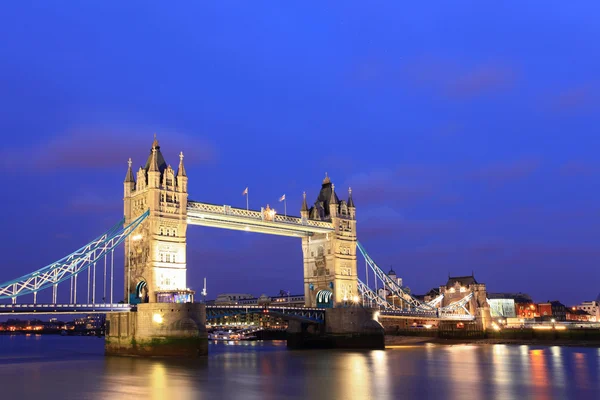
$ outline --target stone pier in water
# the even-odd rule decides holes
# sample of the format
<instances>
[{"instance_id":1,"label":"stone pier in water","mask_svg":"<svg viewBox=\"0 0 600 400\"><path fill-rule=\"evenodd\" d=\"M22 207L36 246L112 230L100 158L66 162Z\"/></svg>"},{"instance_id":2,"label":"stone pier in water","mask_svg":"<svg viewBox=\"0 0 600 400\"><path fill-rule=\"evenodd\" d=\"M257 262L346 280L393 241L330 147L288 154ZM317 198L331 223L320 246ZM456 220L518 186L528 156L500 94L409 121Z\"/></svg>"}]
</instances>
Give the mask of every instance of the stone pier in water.
<instances>
[{"instance_id":1,"label":"stone pier in water","mask_svg":"<svg viewBox=\"0 0 600 400\"><path fill-rule=\"evenodd\" d=\"M146 303L137 305L137 311L131 312L114 313L107 316L107 327L105 341L105 355L152 356L181 357L196 357L208 354L208 342L206 328L206 313L204 304L194 303Z\"/></svg>"}]
</instances>

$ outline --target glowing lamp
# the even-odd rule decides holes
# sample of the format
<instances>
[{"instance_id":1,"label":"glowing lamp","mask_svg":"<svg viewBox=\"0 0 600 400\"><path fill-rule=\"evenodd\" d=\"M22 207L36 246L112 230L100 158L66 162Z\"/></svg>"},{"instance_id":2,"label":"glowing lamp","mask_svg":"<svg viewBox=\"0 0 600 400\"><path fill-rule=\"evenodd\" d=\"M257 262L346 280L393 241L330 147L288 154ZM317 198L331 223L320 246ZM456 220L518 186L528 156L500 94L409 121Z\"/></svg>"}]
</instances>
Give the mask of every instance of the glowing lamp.
<instances>
[{"instance_id":1,"label":"glowing lamp","mask_svg":"<svg viewBox=\"0 0 600 400\"><path fill-rule=\"evenodd\" d=\"M153 314L153 321L156 323L161 324L163 323L163 319L162 315L161 315L157 313Z\"/></svg>"}]
</instances>

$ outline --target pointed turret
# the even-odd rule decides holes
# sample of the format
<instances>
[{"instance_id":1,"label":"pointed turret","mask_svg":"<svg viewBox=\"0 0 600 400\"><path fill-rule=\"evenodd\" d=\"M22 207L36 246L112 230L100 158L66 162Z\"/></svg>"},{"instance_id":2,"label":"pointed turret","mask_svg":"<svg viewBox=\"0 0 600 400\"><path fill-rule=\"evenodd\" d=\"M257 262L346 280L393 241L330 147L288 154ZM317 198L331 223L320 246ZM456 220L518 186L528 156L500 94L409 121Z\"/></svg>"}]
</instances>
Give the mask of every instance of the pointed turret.
<instances>
[{"instance_id":1,"label":"pointed turret","mask_svg":"<svg viewBox=\"0 0 600 400\"><path fill-rule=\"evenodd\" d=\"M185 169L183 159L184 157L183 152L180 152L180 161L177 173L177 184L179 191L183 192L187 192L187 180L188 180Z\"/></svg>"},{"instance_id":2,"label":"pointed turret","mask_svg":"<svg viewBox=\"0 0 600 400\"><path fill-rule=\"evenodd\" d=\"M329 204L331 205L336 204L338 203L337 198L335 195L335 186L333 183L331 186L331 194L329 200Z\"/></svg>"},{"instance_id":3,"label":"pointed turret","mask_svg":"<svg viewBox=\"0 0 600 400\"><path fill-rule=\"evenodd\" d=\"M158 166L156 155L156 147L153 147L152 150L151 160L149 168L149 172L160 172Z\"/></svg>"},{"instance_id":4,"label":"pointed turret","mask_svg":"<svg viewBox=\"0 0 600 400\"><path fill-rule=\"evenodd\" d=\"M306 192L303 192L303 198L301 210L301 217L307 219L309 215L309 210L307 205L306 196Z\"/></svg>"},{"instance_id":5,"label":"pointed turret","mask_svg":"<svg viewBox=\"0 0 600 400\"><path fill-rule=\"evenodd\" d=\"M135 181L134 176L132 170L132 162L131 158L129 158L128 163L128 168L124 182L124 197L127 197L131 195L135 188Z\"/></svg>"},{"instance_id":6,"label":"pointed turret","mask_svg":"<svg viewBox=\"0 0 600 400\"><path fill-rule=\"evenodd\" d=\"M132 161L130 157L128 160L128 167L124 183L135 182L132 170Z\"/></svg>"},{"instance_id":7,"label":"pointed turret","mask_svg":"<svg viewBox=\"0 0 600 400\"><path fill-rule=\"evenodd\" d=\"M349 195L348 200L348 207L352 207L354 208L355 206L352 195L352 190L350 186L348 190Z\"/></svg>"},{"instance_id":8,"label":"pointed turret","mask_svg":"<svg viewBox=\"0 0 600 400\"><path fill-rule=\"evenodd\" d=\"M338 209L338 202L335 193L335 187L333 183L331 185L331 192L329 200L329 213L332 218L337 217Z\"/></svg>"},{"instance_id":9,"label":"pointed turret","mask_svg":"<svg viewBox=\"0 0 600 400\"><path fill-rule=\"evenodd\" d=\"M180 152L179 158L180 156L180 161L177 173L178 178L179 177L187 177L184 165L183 160L184 157L183 152Z\"/></svg>"},{"instance_id":10,"label":"pointed turret","mask_svg":"<svg viewBox=\"0 0 600 400\"><path fill-rule=\"evenodd\" d=\"M348 193L349 191L348 204L348 209L351 220L356 218L356 211L355 204L353 200L352 191L352 190L349 186Z\"/></svg>"},{"instance_id":11,"label":"pointed turret","mask_svg":"<svg viewBox=\"0 0 600 400\"><path fill-rule=\"evenodd\" d=\"M148 186L152 188L158 188L160 185L160 180L161 172L158 167L157 158L157 148L153 146L151 158L148 170Z\"/></svg>"}]
</instances>

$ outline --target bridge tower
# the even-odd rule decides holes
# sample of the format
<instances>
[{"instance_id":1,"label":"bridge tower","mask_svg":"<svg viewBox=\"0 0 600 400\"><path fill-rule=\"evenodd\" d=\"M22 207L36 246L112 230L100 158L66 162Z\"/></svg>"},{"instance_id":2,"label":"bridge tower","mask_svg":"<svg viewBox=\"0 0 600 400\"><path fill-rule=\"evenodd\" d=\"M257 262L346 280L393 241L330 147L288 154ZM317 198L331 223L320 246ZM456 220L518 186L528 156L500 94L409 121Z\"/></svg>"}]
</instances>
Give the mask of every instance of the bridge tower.
<instances>
[{"instance_id":1,"label":"bridge tower","mask_svg":"<svg viewBox=\"0 0 600 400\"><path fill-rule=\"evenodd\" d=\"M124 289L125 300L131 303L178 302L192 301L193 292L189 291L186 284L186 247L188 180L183 161L183 153L181 153L177 172L166 162L160 150L159 143L155 136L146 164L138 169L135 180L130 160L124 183L124 205L125 225L149 209L150 215L125 242L125 264Z\"/></svg>"},{"instance_id":2,"label":"bridge tower","mask_svg":"<svg viewBox=\"0 0 600 400\"><path fill-rule=\"evenodd\" d=\"M302 244L304 264L304 285L306 306L313 307L335 307L351 304L356 301L357 291L357 266L356 247L357 243L356 226L356 209L350 188L347 202L338 198L334 185L326 174L318 197L313 206L309 208L306 201L306 194L304 194L301 215L303 219L308 220L331 221L335 232L315 235L302 238Z\"/></svg>"}]
</instances>

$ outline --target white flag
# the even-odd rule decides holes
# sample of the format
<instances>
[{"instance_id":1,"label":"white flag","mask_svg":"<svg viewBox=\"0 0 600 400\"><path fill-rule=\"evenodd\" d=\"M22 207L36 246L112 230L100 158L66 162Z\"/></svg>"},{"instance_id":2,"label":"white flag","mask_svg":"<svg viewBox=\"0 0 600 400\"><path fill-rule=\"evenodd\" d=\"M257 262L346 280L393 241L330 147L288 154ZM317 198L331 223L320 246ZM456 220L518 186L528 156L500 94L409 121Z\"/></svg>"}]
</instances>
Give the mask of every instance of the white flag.
<instances>
[{"instance_id":1,"label":"white flag","mask_svg":"<svg viewBox=\"0 0 600 400\"><path fill-rule=\"evenodd\" d=\"M284 201L286 197L285 198L285 194L279 198L279 202Z\"/></svg>"},{"instance_id":2,"label":"white flag","mask_svg":"<svg viewBox=\"0 0 600 400\"><path fill-rule=\"evenodd\" d=\"M248 193L248 187L246 187L242 194L243 195L247 195Z\"/></svg>"}]
</instances>

